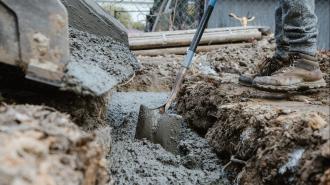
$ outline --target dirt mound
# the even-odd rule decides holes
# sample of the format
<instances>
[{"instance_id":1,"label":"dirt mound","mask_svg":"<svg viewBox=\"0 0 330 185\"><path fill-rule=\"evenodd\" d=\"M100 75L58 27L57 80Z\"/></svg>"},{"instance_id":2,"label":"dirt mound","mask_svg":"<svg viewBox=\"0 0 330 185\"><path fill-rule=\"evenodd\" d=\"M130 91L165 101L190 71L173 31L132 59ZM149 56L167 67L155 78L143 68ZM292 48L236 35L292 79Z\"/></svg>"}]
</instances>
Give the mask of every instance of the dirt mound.
<instances>
[{"instance_id":1,"label":"dirt mound","mask_svg":"<svg viewBox=\"0 0 330 185\"><path fill-rule=\"evenodd\" d=\"M96 143L95 138L92 134L88 134L82 131L74 124L70 121L68 116L57 112L50 108L37 106L26 106L20 105L14 106L0 105L0 159L1 163L0 170L0 184L4 185L19 184L33 185L40 184L65 184L76 185L80 184L93 185L106 185L109 181L109 176L105 166L105 159L101 147Z\"/></svg>"},{"instance_id":2,"label":"dirt mound","mask_svg":"<svg viewBox=\"0 0 330 185\"><path fill-rule=\"evenodd\" d=\"M321 69L324 73L324 77L327 83L327 87L330 87L330 51L325 51L327 52L322 52L318 53L317 57L320 62L320 67Z\"/></svg>"},{"instance_id":3,"label":"dirt mound","mask_svg":"<svg viewBox=\"0 0 330 185\"><path fill-rule=\"evenodd\" d=\"M190 126L207 138L210 144L217 152L219 157L229 163L224 167L232 180L242 184L315 184L328 181L329 176L327 171L330 167L329 149L329 134L330 130L329 119L329 89L325 88L320 90L294 94L270 93L239 85L238 80L239 74L253 71L252 67L257 65L260 59L271 54L272 49L263 47L261 49L256 45L254 49L242 48L238 51L228 48L222 53L229 51L230 60L223 58L219 52L215 52L216 56L208 54L211 60L206 60L217 73L216 75L208 75L198 74L187 77L184 87L180 93L177 105L177 109L185 118ZM321 52L318 56L323 71L328 74L329 56ZM253 54L239 54L247 52ZM243 65L242 61L248 62Z\"/></svg>"},{"instance_id":4,"label":"dirt mound","mask_svg":"<svg viewBox=\"0 0 330 185\"><path fill-rule=\"evenodd\" d=\"M263 40L256 43L251 44L239 45L229 45L226 47L215 50L205 54L203 54L207 56L207 61L217 73L229 73L236 74L251 73L255 72L256 66L267 57L271 57L274 52L274 44L268 42L268 40Z\"/></svg>"},{"instance_id":5,"label":"dirt mound","mask_svg":"<svg viewBox=\"0 0 330 185\"><path fill-rule=\"evenodd\" d=\"M205 53L199 53L194 58L194 63L190 71L188 71L187 77L199 74L207 74L216 75L219 73L227 73L242 74L248 72L254 72L256 65L266 57L270 57L274 51L274 44L270 43L265 39L257 43L235 44L222 47L222 48ZM120 91L130 91L134 90L141 91L170 91L176 76L176 74L184 58L184 55L167 55L163 56L152 57L148 56L138 56L138 59L143 67L136 72L135 76L130 79L129 83L122 85L117 89Z\"/></svg>"},{"instance_id":6,"label":"dirt mound","mask_svg":"<svg viewBox=\"0 0 330 185\"><path fill-rule=\"evenodd\" d=\"M329 143L325 143L330 139L329 134L330 130L329 119L329 106L310 105L306 110L307 104L299 102L269 102L259 101L256 102L221 105L218 112L219 119L209 131L206 136L210 143L220 155L224 156L231 157L245 161L242 170L236 180L242 184L257 184L261 183L272 184L317 184L324 173L326 169L330 169ZM235 160L231 160L235 167ZM238 166L243 164L238 163Z\"/></svg>"}]
</instances>

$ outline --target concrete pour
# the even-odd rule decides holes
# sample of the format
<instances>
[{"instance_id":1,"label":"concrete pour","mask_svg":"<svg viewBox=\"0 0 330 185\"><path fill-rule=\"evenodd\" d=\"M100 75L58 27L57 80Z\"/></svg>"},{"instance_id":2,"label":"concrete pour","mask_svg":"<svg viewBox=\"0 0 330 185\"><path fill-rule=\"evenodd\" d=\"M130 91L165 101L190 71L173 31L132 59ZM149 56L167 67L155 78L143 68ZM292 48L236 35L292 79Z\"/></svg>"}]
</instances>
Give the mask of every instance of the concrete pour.
<instances>
[{"instance_id":1,"label":"concrete pour","mask_svg":"<svg viewBox=\"0 0 330 185\"><path fill-rule=\"evenodd\" d=\"M127 30L121 23L109 14L104 11L94 0L61 0L65 6L68 12L69 18L69 22L70 26L76 29L90 33L100 36L106 36L111 37L115 40L128 45L128 41Z\"/></svg>"},{"instance_id":2,"label":"concrete pour","mask_svg":"<svg viewBox=\"0 0 330 185\"><path fill-rule=\"evenodd\" d=\"M64 89L69 89L79 93L85 94L100 95L111 90L114 86L127 80L131 77L140 66L137 60L125 44L117 42L110 37L101 37L74 29L75 28L70 28L70 38L71 60L67 67L66 83Z\"/></svg>"},{"instance_id":3,"label":"concrete pour","mask_svg":"<svg viewBox=\"0 0 330 185\"><path fill-rule=\"evenodd\" d=\"M112 151L109 158L110 162L112 175L116 184L229 184L221 171L222 167L219 160L216 155L212 150L205 139L200 137L192 131L186 127L182 130L184 138L180 141L179 148L179 155L175 155L163 149L160 145L151 143L146 140L135 140L134 137L139 108L142 103L149 107L156 107L162 104L166 99L168 93L164 92L115 92L112 96L109 107L109 121L112 128L112 134L113 140Z\"/></svg>"}]
</instances>

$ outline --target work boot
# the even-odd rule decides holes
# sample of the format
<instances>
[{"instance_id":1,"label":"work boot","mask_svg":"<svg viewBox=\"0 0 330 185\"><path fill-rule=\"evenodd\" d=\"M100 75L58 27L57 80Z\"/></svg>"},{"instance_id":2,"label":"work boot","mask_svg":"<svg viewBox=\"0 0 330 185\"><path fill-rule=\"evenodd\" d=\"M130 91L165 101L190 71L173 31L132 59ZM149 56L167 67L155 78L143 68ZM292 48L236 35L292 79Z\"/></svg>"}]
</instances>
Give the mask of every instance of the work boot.
<instances>
[{"instance_id":1,"label":"work boot","mask_svg":"<svg viewBox=\"0 0 330 185\"><path fill-rule=\"evenodd\" d=\"M255 77L260 76L269 76L283 67L289 65L289 59L281 58L273 56L272 58L266 58L261 64L256 67L258 68L257 70L258 72L254 74L245 74L240 76L239 78L239 82L243 85L252 86L252 83Z\"/></svg>"},{"instance_id":2,"label":"work boot","mask_svg":"<svg viewBox=\"0 0 330 185\"><path fill-rule=\"evenodd\" d=\"M292 91L313 89L318 88L325 87L326 83L324 79L318 63L315 57L309 55L301 54L295 54L290 56L290 65L282 68L269 76L260 76L256 77L253 81L253 85L260 88L268 90L277 91Z\"/></svg>"}]
</instances>

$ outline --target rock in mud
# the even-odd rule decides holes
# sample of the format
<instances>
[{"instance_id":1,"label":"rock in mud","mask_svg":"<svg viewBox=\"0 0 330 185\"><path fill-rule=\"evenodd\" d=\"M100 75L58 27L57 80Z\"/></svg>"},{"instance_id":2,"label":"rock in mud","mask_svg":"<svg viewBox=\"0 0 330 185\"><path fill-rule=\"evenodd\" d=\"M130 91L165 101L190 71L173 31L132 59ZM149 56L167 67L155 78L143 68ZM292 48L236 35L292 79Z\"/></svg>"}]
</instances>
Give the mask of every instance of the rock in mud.
<instances>
[{"instance_id":1,"label":"rock in mud","mask_svg":"<svg viewBox=\"0 0 330 185\"><path fill-rule=\"evenodd\" d=\"M83 132L76 125L70 121L69 116L55 111L51 108L38 106L20 105L11 106L7 105L0 105L0 159L1 163L0 168L0 184L5 185L23 184L26 185L46 185L59 184L78 185L82 184L89 185L104 185L110 182L109 174L106 169L105 158L101 147L96 143L94 135Z\"/></svg>"}]
</instances>

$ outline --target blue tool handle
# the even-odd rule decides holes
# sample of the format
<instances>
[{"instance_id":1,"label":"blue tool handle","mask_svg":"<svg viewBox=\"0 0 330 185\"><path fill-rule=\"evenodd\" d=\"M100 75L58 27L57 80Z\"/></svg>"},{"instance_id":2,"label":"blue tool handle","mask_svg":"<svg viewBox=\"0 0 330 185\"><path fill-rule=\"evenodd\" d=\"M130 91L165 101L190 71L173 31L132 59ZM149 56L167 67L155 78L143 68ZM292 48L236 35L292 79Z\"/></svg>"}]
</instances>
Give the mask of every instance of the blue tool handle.
<instances>
[{"instance_id":1,"label":"blue tool handle","mask_svg":"<svg viewBox=\"0 0 330 185\"><path fill-rule=\"evenodd\" d=\"M203 16L201 21L198 27L193 39L186 56L184 61L183 62L182 66L188 69L189 69L192 64L192 60L195 53L198 45L203 35L204 31L207 26L209 19L212 13L217 0L209 0L209 4L207 9Z\"/></svg>"},{"instance_id":2,"label":"blue tool handle","mask_svg":"<svg viewBox=\"0 0 330 185\"><path fill-rule=\"evenodd\" d=\"M209 6L215 7L215 5L217 1L218 0L209 0Z\"/></svg>"}]
</instances>

